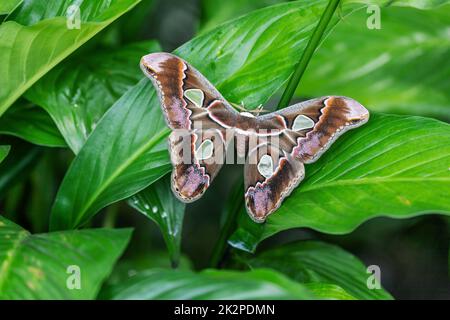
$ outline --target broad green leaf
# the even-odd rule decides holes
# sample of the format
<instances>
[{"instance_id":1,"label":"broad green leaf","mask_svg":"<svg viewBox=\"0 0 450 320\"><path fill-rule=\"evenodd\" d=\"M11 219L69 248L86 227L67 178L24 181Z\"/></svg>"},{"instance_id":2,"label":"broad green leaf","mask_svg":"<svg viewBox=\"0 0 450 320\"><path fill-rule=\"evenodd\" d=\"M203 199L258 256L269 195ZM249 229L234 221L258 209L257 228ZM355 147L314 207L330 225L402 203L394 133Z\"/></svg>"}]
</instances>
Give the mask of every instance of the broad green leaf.
<instances>
[{"instance_id":1,"label":"broad green leaf","mask_svg":"<svg viewBox=\"0 0 450 320\"><path fill-rule=\"evenodd\" d=\"M65 147L66 144L50 116L46 112L40 108L26 103L15 103L0 119L0 134L12 135L18 137L34 144L51 147Z\"/></svg>"},{"instance_id":2,"label":"broad green leaf","mask_svg":"<svg viewBox=\"0 0 450 320\"><path fill-rule=\"evenodd\" d=\"M23 0L2 0L0 3L0 15L8 14L11 12L23 2ZM1 23L1 19L0 17L0 21Z\"/></svg>"},{"instance_id":3,"label":"broad green leaf","mask_svg":"<svg viewBox=\"0 0 450 320\"><path fill-rule=\"evenodd\" d=\"M217 0L202 0L201 32L207 31L224 22L255 10L279 3L283 2L287 2L287 0L229 0L225 1ZM347 7L352 4L375 4L381 7L394 6L424 8L431 8L440 6L449 2L448 0L406 0L402 1L380 0L345 0L340 3ZM342 11L342 6L337 9Z\"/></svg>"},{"instance_id":4,"label":"broad green leaf","mask_svg":"<svg viewBox=\"0 0 450 320\"><path fill-rule=\"evenodd\" d=\"M66 11L73 1L58 1L50 2L42 0L27 0L6 21L0 25L0 59L2 63L0 69L0 115L4 113L9 106L33 84L71 53L116 19L135 5L140 0L103 0L94 2L90 1L83 2L80 7L81 17L81 23L80 28L69 28L70 24L65 16Z\"/></svg>"},{"instance_id":5,"label":"broad green leaf","mask_svg":"<svg viewBox=\"0 0 450 320\"><path fill-rule=\"evenodd\" d=\"M131 4L125 1L86 1L82 0L68 1L64 0L60 1L24 0L20 8L7 18L9 20L13 20L23 25L32 25L44 20L56 17L68 17L72 11L70 8L74 6L79 8L79 17L81 22L85 22L101 20L111 15L115 11L123 10Z\"/></svg>"},{"instance_id":6,"label":"broad green leaf","mask_svg":"<svg viewBox=\"0 0 450 320\"><path fill-rule=\"evenodd\" d=\"M369 289L367 286L367 280L370 275L367 271L365 266L358 258L336 246L316 241L305 241L288 244L266 251L253 257L248 258L246 262L251 268L270 268L278 271L301 283L310 283L319 284L318 290L324 283L336 285L349 295L359 299L392 299L391 295L383 289Z\"/></svg>"},{"instance_id":7,"label":"broad green leaf","mask_svg":"<svg viewBox=\"0 0 450 320\"><path fill-rule=\"evenodd\" d=\"M115 262L125 248L131 235L131 229L92 229L88 230L59 232L33 235L19 226L0 216L0 299L91 299L95 298L102 282L110 273ZM76 276L79 272L80 278L80 289L70 289L70 285L75 283L72 277Z\"/></svg>"},{"instance_id":8,"label":"broad green leaf","mask_svg":"<svg viewBox=\"0 0 450 320\"><path fill-rule=\"evenodd\" d=\"M180 256L180 247L182 228L185 206L186 205L175 197L171 189L171 177L168 175L132 197L128 202L131 206L155 222L160 228L169 252L170 258L173 266L177 266Z\"/></svg>"},{"instance_id":9,"label":"broad green leaf","mask_svg":"<svg viewBox=\"0 0 450 320\"><path fill-rule=\"evenodd\" d=\"M345 291L345 290L338 286L333 284L315 283L308 283L304 285L317 297L321 299L330 300L357 300Z\"/></svg>"},{"instance_id":10,"label":"broad green leaf","mask_svg":"<svg viewBox=\"0 0 450 320\"><path fill-rule=\"evenodd\" d=\"M51 224L53 228L73 228L85 222L104 206L130 196L143 189L168 172L171 166L166 149L166 141L169 131L163 119L155 92L149 80L145 79L131 89L116 103L108 111L98 124L70 168L60 188L52 212ZM272 7L258 11L226 24L221 27L194 39L181 47L175 52L201 70L231 101L239 101L248 96L251 102L256 105L267 100L276 88L280 87L290 74L296 57L303 49L309 36L323 9L325 1L291 3ZM285 31L295 24L295 30ZM268 85L267 78L272 79Z\"/></svg>"},{"instance_id":11,"label":"broad green leaf","mask_svg":"<svg viewBox=\"0 0 450 320\"><path fill-rule=\"evenodd\" d=\"M167 173L171 167L166 147L166 139L168 131L156 100L156 94L148 80L143 79L138 85L130 90L111 107L97 126L71 165L58 192L52 211L51 222L51 229L61 229L72 228L83 224L99 210L110 203L127 198L141 190ZM117 137L114 141L110 138L112 134Z\"/></svg>"},{"instance_id":12,"label":"broad green leaf","mask_svg":"<svg viewBox=\"0 0 450 320\"><path fill-rule=\"evenodd\" d=\"M366 24L368 17L366 10L360 10L345 18L324 42L313 58L297 91L299 96L318 96L332 94L345 95L354 98L372 110L408 114L424 115L450 119L450 50L450 39L448 32L450 17L450 4L433 10L422 10L411 8L400 8L390 7L381 9L381 30L369 30Z\"/></svg>"},{"instance_id":13,"label":"broad green leaf","mask_svg":"<svg viewBox=\"0 0 450 320\"><path fill-rule=\"evenodd\" d=\"M0 148L0 164L3 161L8 154L10 150L10 146L5 145L1 145Z\"/></svg>"},{"instance_id":14,"label":"broad green leaf","mask_svg":"<svg viewBox=\"0 0 450 320\"><path fill-rule=\"evenodd\" d=\"M174 52L184 58L196 67L211 81L228 100L234 103L243 102L246 107L251 109L263 104L286 82L293 70L303 50L327 3L323 0L315 0L280 4L261 9L224 24L190 41Z\"/></svg>"},{"instance_id":15,"label":"broad green leaf","mask_svg":"<svg viewBox=\"0 0 450 320\"><path fill-rule=\"evenodd\" d=\"M286 1L284 0L229 0L225 1L217 0L202 0L201 32L204 32L213 28L228 20L230 20L255 10Z\"/></svg>"},{"instance_id":16,"label":"broad green leaf","mask_svg":"<svg viewBox=\"0 0 450 320\"><path fill-rule=\"evenodd\" d=\"M106 288L100 296L107 299L137 299L141 300L160 299L206 300L215 299L240 300L255 299L311 299L315 297L306 287L287 278L281 274L268 269L263 269L244 272L230 271L208 270L197 273L186 271L175 271L159 269L153 269L135 276L124 282Z\"/></svg>"},{"instance_id":17,"label":"broad green leaf","mask_svg":"<svg viewBox=\"0 0 450 320\"><path fill-rule=\"evenodd\" d=\"M433 8L446 4L450 2L449 0L343 0L347 3L354 3L375 4L384 7L394 6L405 7L413 7L422 9Z\"/></svg>"},{"instance_id":18,"label":"broad green leaf","mask_svg":"<svg viewBox=\"0 0 450 320\"><path fill-rule=\"evenodd\" d=\"M143 80L116 103L102 119L87 142L67 174L59 191L52 214L52 224L54 228L73 228L85 222L104 206L129 196L141 190L156 180L168 171L170 166L167 154L162 155L168 132L160 114L159 106L148 80ZM200 69L219 89L231 101L245 100L247 105L257 105L266 101L274 91L280 87L290 74L299 52L304 48L306 40L322 12L325 1L314 1L283 4L260 10L224 25L189 42L175 52ZM156 157L154 164L152 157L155 147L160 151L161 157ZM135 136L130 134L137 128L138 132ZM292 25L296 26L295 30L289 31ZM267 78L272 79L268 85ZM124 116L128 117L124 123Z\"/></svg>"},{"instance_id":19,"label":"broad green leaf","mask_svg":"<svg viewBox=\"0 0 450 320\"><path fill-rule=\"evenodd\" d=\"M26 97L34 103L44 108L51 116L70 147L77 154L87 138L105 112L121 96L131 87L139 82L142 77L142 73L138 66L140 57L150 52L159 51L161 47L154 41L146 41L125 46L115 50L96 51L95 55L80 55L69 59L52 70L38 82L26 93Z\"/></svg>"},{"instance_id":20,"label":"broad green leaf","mask_svg":"<svg viewBox=\"0 0 450 320\"><path fill-rule=\"evenodd\" d=\"M264 225L253 223L245 213L241 215L240 227L229 241L232 245L252 252L260 241L283 230L299 227L308 227L326 233L341 234L350 232L364 221L379 216L386 216L394 218L405 218L420 214L433 213L450 214L450 173L449 169L450 157L450 125L439 121L420 117L373 114L370 121L362 127L347 133L342 137L315 163L305 167L306 177L274 214L270 216Z\"/></svg>"}]
</instances>

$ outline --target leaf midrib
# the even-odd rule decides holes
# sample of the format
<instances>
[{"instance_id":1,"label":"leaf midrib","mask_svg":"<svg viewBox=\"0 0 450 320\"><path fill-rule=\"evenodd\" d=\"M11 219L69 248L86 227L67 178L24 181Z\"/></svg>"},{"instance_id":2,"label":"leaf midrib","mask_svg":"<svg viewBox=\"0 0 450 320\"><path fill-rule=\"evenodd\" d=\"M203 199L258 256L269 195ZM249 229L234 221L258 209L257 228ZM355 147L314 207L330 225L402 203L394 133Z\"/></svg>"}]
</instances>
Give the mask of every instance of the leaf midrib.
<instances>
[{"instance_id":1,"label":"leaf midrib","mask_svg":"<svg viewBox=\"0 0 450 320\"><path fill-rule=\"evenodd\" d=\"M118 177L138 158L145 152L160 143L170 132L170 128L164 128L146 144L145 144L140 148L133 154L114 171L104 182L92 195L86 203L84 207L80 210L77 218L74 225L77 226L80 222L81 218L85 217L84 213L87 212L96 200L111 183Z\"/></svg>"},{"instance_id":2,"label":"leaf midrib","mask_svg":"<svg viewBox=\"0 0 450 320\"><path fill-rule=\"evenodd\" d=\"M99 22L95 21L91 21L83 23L85 27L89 26L93 28L92 33L87 33L80 31L74 44L68 47L59 54L51 63L47 64L38 72L20 85L21 90L14 90L12 95L5 99L3 103L0 104L0 116L8 109L11 104L15 101L28 89L54 67L67 57L75 49L80 47L115 20L127 12L138 3L136 1L125 11L119 13L106 20ZM65 22L65 17L54 17L56 18L46 19L41 21L34 26L41 24L48 23L48 21L56 21L60 20ZM30 26L24 26L14 21L9 21L3 24L16 24L22 28L26 28ZM85 38L78 42L78 40L83 33ZM94 28L98 25L98 29Z\"/></svg>"}]
</instances>

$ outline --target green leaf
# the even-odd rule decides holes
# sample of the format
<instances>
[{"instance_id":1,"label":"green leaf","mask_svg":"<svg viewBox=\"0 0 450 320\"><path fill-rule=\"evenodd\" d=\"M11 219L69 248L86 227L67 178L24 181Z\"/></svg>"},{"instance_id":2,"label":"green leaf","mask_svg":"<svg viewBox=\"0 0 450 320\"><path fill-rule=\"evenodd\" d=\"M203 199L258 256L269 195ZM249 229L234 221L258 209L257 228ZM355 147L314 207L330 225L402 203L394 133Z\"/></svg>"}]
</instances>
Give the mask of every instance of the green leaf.
<instances>
[{"instance_id":1,"label":"green leaf","mask_svg":"<svg viewBox=\"0 0 450 320\"><path fill-rule=\"evenodd\" d=\"M255 10L279 3L284 2L288 0L229 0L225 1L217 0L202 0L201 33L211 29L224 22ZM400 1L382 0L345 0L341 2L349 5L354 3L365 4L375 4L381 7L390 6L395 6L423 8L431 8L439 6L449 2L448 0L404 0Z\"/></svg>"},{"instance_id":2,"label":"green leaf","mask_svg":"<svg viewBox=\"0 0 450 320\"><path fill-rule=\"evenodd\" d=\"M124 282L106 288L101 294L101 298L114 299L179 299L194 300L219 299L236 300L259 299L311 299L315 296L304 286L289 279L275 271L262 269L245 272L229 271L208 270L197 273L186 271L175 271L159 269L153 269L135 276Z\"/></svg>"},{"instance_id":3,"label":"green leaf","mask_svg":"<svg viewBox=\"0 0 450 320\"><path fill-rule=\"evenodd\" d=\"M128 197L143 189L167 173L171 166L166 149L166 138L169 132L163 119L155 92L149 80L143 79L110 108L98 124L68 171L58 193L52 212L51 224L53 228L73 228L85 222L103 207L111 203ZM305 42L322 12L325 0L306 3L291 3L272 7L250 14L192 40L180 48L176 52L198 68L228 97L238 102L248 96L251 103L257 105L267 100L274 91L282 85L292 70L294 58L305 47ZM292 25L296 26L295 30L285 31ZM267 78L272 79L268 85Z\"/></svg>"},{"instance_id":4,"label":"green leaf","mask_svg":"<svg viewBox=\"0 0 450 320\"><path fill-rule=\"evenodd\" d=\"M108 50L96 51L94 55L79 55L64 62L50 72L32 87L26 94L27 99L44 108L51 116L73 152L78 153L85 141L103 115L114 103L120 97L131 87L139 82L142 77L142 73L138 67L139 58L147 53L160 50L158 43L154 41L146 41L124 46L114 51Z\"/></svg>"},{"instance_id":5,"label":"green leaf","mask_svg":"<svg viewBox=\"0 0 450 320\"><path fill-rule=\"evenodd\" d=\"M51 229L63 229L76 227L86 222L99 210L110 203L127 198L141 190L167 173L171 167L167 152L165 139L170 131L166 127L156 100L156 94L147 80L143 79L138 85L129 91L110 108L91 135L69 168L59 190L52 210L51 223ZM117 137L111 141L111 134Z\"/></svg>"},{"instance_id":6,"label":"green leaf","mask_svg":"<svg viewBox=\"0 0 450 320\"><path fill-rule=\"evenodd\" d=\"M434 213L450 214L450 176L449 172L450 154L450 125L436 120L412 116L408 117L378 114L373 114L370 121L362 127L347 133L336 142L316 163L306 166L306 177L274 214L269 217L266 224L262 225L254 223L243 213L240 220L240 227L230 240L231 245L252 252L260 241L283 230L298 227L308 227L326 233L341 234L350 232L364 221L379 216L386 216L394 218L405 218L421 214Z\"/></svg>"},{"instance_id":7,"label":"green leaf","mask_svg":"<svg viewBox=\"0 0 450 320\"><path fill-rule=\"evenodd\" d=\"M317 241L302 241L281 246L277 248L266 251L254 257L250 257L246 262L251 268L270 268L278 271L301 283L311 283L318 284L317 290L321 290L321 286L325 283L335 285L341 288L346 294L358 299L392 299L391 295L383 289L369 289L367 286L367 280L370 275L367 271L365 265L357 258L351 254L336 246ZM340 290L336 289L338 294Z\"/></svg>"},{"instance_id":8,"label":"green leaf","mask_svg":"<svg viewBox=\"0 0 450 320\"><path fill-rule=\"evenodd\" d=\"M202 0L201 32L208 31L226 21L233 19L249 12L282 2L287 2L284 0L229 0L225 1L217 0Z\"/></svg>"},{"instance_id":9,"label":"green leaf","mask_svg":"<svg viewBox=\"0 0 450 320\"><path fill-rule=\"evenodd\" d=\"M51 118L45 111L38 107L25 103L15 103L0 119L0 134L12 135L18 137L34 144L51 147L63 147L67 146L65 142Z\"/></svg>"},{"instance_id":10,"label":"green leaf","mask_svg":"<svg viewBox=\"0 0 450 320\"><path fill-rule=\"evenodd\" d=\"M394 6L405 7L411 7L423 9L432 8L441 6L450 2L449 0L343 0L347 3L354 3L375 4L384 7Z\"/></svg>"},{"instance_id":11,"label":"green leaf","mask_svg":"<svg viewBox=\"0 0 450 320\"><path fill-rule=\"evenodd\" d=\"M113 265L125 248L131 235L131 230L96 229L77 231L71 231L32 235L17 225L0 216L0 299L91 299L95 298L102 282L112 270ZM70 289L67 285L70 281L70 276L74 276L74 272L70 270L70 266L79 266L81 289Z\"/></svg>"},{"instance_id":12,"label":"green leaf","mask_svg":"<svg viewBox=\"0 0 450 320\"><path fill-rule=\"evenodd\" d=\"M422 10L411 8L388 7L381 10L381 30L369 30L366 25L368 15L365 10L360 10L345 18L325 41L312 60L297 91L299 96L319 96L331 94L345 95L356 99L371 110L407 114L427 115L446 119L450 119L450 63L450 38L448 34L448 21L450 21L450 5L431 10Z\"/></svg>"},{"instance_id":13,"label":"green leaf","mask_svg":"<svg viewBox=\"0 0 450 320\"><path fill-rule=\"evenodd\" d=\"M81 29L69 29L67 25L66 10L73 2L68 0L51 2L40 0L30 0L25 2L9 18L6 22L0 25L0 60L2 64L0 71L0 115L4 113L9 106L33 84L71 53L116 19L135 5L140 0L119 0L113 1L105 0L93 2L87 0L80 6L81 18Z\"/></svg>"},{"instance_id":14,"label":"green leaf","mask_svg":"<svg viewBox=\"0 0 450 320\"><path fill-rule=\"evenodd\" d=\"M10 150L10 146L5 145L1 145L0 148L0 163L5 159L8 154Z\"/></svg>"},{"instance_id":15,"label":"green leaf","mask_svg":"<svg viewBox=\"0 0 450 320\"><path fill-rule=\"evenodd\" d=\"M182 228L185 208L185 204L175 197L171 189L171 177L168 175L132 197L128 202L131 206L155 222L160 228L164 238L173 266L177 266L180 258L180 248Z\"/></svg>"},{"instance_id":16,"label":"green leaf","mask_svg":"<svg viewBox=\"0 0 450 320\"><path fill-rule=\"evenodd\" d=\"M357 300L349 294L342 288L333 284L315 283L308 283L304 285L316 296L321 299L330 300Z\"/></svg>"},{"instance_id":17,"label":"green leaf","mask_svg":"<svg viewBox=\"0 0 450 320\"><path fill-rule=\"evenodd\" d=\"M0 15L8 14L11 12L23 2L23 0L2 0L0 3Z\"/></svg>"},{"instance_id":18,"label":"green leaf","mask_svg":"<svg viewBox=\"0 0 450 320\"><path fill-rule=\"evenodd\" d=\"M174 52L179 55L196 67L210 80L229 101L236 103L243 102L246 108L252 109L264 103L286 82L293 70L304 48L328 1L320 0L279 4L261 9L222 25L190 41Z\"/></svg>"},{"instance_id":19,"label":"green leaf","mask_svg":"<svg viewBox=\"0 0 450 320\"><path fill-rule=\"evenodd\" d=\"M69 17L71 10L67 10L73 5L78 6L79 10L82 27L84 22L94 21L99 22L112 17L115 13L126 12L137 4L122 0L106 1L102 0L98 1L68 1L64 0L60 1L51 1L51 2L39 0L24 0L20 8L11 15L7 20L13 20L23 25L32 25L44 20L56 17Z\"/></svg>"}]
</instances>

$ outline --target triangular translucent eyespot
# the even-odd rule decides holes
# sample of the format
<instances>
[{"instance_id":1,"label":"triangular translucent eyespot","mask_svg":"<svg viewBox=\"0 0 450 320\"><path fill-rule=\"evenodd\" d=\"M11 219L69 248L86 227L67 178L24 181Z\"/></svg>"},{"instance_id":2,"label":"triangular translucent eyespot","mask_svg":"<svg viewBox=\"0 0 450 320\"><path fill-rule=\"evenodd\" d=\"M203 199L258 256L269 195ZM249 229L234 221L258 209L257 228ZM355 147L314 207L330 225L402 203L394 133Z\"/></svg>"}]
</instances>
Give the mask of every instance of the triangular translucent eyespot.
<instances>
[{"instance_id":1,"label":"triangular translucent eyespot","mask_svg":"<svg viewBox=\"0 0 450 320\"><path fill-rule=\"evenodd\" d=\"M304 115L300 115L296 117L292 126L292 130L294 131L298 131L311 128L314 127L315 124L313 120L308 117Z\"/></svg>"},{"instance_id":2,"label":"triangular translucent eyespot","mask_svg":"<svg viewBox=\"0 0 450 320\"><path fill-rule=\"evenodd\" d=\"M271 156L267 155L263 155L260 160L257 166L259 173L266 178L268 178L272 176L273 174L273 160Z\"/></svg>"},{"instance_id":3,"label":"triangular translucent eyespot","mask_svg":"<svg viewBox=\"0 0 450 320\"><path fill-rule=\"evenodd\" d=\"M203 105L204 98L204 94L202 90L198 89L189 89L184 92L184 96L188 99L197 107L201 108Z\"/></svg>"},{"instance_id":4,"label":"triangular translucent eyespot","mask_svg":"<svg viewBox=\"0 0 450 320\"><path fill-rule=\"evenodd\" d=\"M214 146L212 141L208 139L204 141L203 141L201 145L199 146L195 152L195 155L198 160L205 160L211 158L213 154L213 150Z\"/></svg>"}]
</instances>

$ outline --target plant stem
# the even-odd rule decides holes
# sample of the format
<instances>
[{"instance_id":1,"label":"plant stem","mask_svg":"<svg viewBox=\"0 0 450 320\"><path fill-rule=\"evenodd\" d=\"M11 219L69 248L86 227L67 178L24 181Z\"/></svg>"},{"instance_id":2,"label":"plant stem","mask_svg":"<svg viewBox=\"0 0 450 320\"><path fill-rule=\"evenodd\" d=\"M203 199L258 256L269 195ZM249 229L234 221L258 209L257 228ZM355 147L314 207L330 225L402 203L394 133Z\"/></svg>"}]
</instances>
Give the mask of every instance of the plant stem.
<instances>
[{"instance_id":1,"label":"plant stem","mask_svg":"<svg viewBox=\"0 0 450 320\"><path fill-rule=\"evenodd\" d=\"M171 256L170 259L171 264L171 268L175 270L178 269L180 260L180 255L178 254L174 255L176 256Z\"/></svg>"},{"instance_id":2,"label":"plant stem","mask_svg":"<svg viewBox=\"0 0 450 320\"><path fill-rule=\"evenodd\" d=\"M291 76L279 102L277 109L281 109L287 107L294 94L297 87L306 69L311 58L320 42L321 39L336 9L339 4L340 0L330 0L317 25L297 65L296 65L294 73Z\"/></svg>"},{"instance_id":3,"label":"plant stem","mask_svg":"<svg viewBox=\"0 0 450 320\"><path fill-rule=\"evenodd\" d=\"M308 64L318 45L336 9L339 4L340 0L330 0L319 21L296 67L294 72L290 78L279 102L277 109L281 109L287 107L306 69ZM210 262L210 267L219 268L225 256L227 247L227 240L236 226L238 213L240 212L244 205L244 200L242 196L234 198L233 205L222 228L221 228L219 237L215 245ZM239 191L244 189L243 182L238 187Z\"/></svg>"},{"instance_id":4,"label":"plant stem","mask_svg":"<svg viewBox=\"0 0 450 320\"><path fill-rule=\"evenodd\" d=\"M114 228L119 211L119 206L118 204L114 204L107 207L105 216L103 220L103 224L102 227L107 228Z\"/></svg>"}]
</instances>

